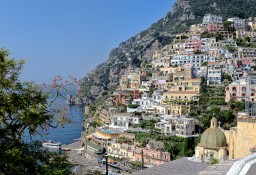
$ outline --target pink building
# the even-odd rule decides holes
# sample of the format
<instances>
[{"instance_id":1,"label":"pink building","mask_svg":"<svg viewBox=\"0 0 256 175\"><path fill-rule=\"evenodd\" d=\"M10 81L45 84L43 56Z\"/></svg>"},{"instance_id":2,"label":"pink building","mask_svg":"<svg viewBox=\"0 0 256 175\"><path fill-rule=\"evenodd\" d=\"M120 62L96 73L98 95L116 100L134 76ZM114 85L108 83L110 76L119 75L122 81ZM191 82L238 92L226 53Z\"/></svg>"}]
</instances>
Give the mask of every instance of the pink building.
<instances>
[{"instance_id":1,"label":"pink building","mask_svg":"<svg viewBox=\"0 0 256 175\"><path fill-rule=\"evenodd\" d=\"M236 37L239 38L244 38L246 35L246 31L242 30L237 30L236 33Z\"/></svg>"},{"instance_id":2,"label":"pink building","mask_svg":"<svg viewBox=\"0 0 256 175\"><path fill-rule=\"evenodd\" d=\"M171 161L170 153L168 152L163 152L159 150L155 149L145 148L139 148L140 149L136 149L134 152L135 161L137 161L141 162L142 160L142 156L143 154L144 163L147 164L160 165L166 162L167 162Z\"/></svg>"},{"instance_id":3,"label":"pink building","mask_svg":"<svg viewBox=\"0 0 256 175\"><path fill-rule=\"evenodd\" d=\"M223 54L221 49L215 48L211 48L213 49L209 49L208 52L209 56L212 57L219 58L224 57L224 54Z\"/></svg>"},{"instance_id":4,"label":"pink building","mask_svg":"<svg viewBox=\"0 0 256 175\"><path fill-rule=\"evenodd\" d=\"M232 98L237 101L241 101L245 99L247 90L248 87L248 93L250 102L251 101L255 101L256 95L255 97L255 93L256 85L252 84L251 84L247 86L247 83L245 79L239 79L241 80L237 80L230 84L226 88L226 94L225 101L228 102L229 102L231 98Z\"/></svg>"},{"instance_id":5,"label":"pink building","mask_svg":"<svg viewBox=\"0 0 256 175\"><path fill-rule=\"evenodd\" d=\"M218 32L224 31L223 24L221 23L211 23L207 25L207 30L209 33Z\"/></svg>"},{"instance_id":6,"label":"pink building","mask_svg":"<svg viewBox=\"0 0 256 175\"><path fill-rule=\"evenodd\" d=\"M253 63L253 59L251 58L243 58L242 60L241 58L242 64L243 65L248 65L252 63Z\"/></svg>"},{"instance_id":7,"label":"pink building","mask_svg":"<svg viewBox=\"0 0 256 175\"><path fill-rule=\"evenodd\" d=\"M199 39L189 39L183 44L185 45L185 49L197 50L201 50L201 40Z\"/></svg>"}]
</instances>

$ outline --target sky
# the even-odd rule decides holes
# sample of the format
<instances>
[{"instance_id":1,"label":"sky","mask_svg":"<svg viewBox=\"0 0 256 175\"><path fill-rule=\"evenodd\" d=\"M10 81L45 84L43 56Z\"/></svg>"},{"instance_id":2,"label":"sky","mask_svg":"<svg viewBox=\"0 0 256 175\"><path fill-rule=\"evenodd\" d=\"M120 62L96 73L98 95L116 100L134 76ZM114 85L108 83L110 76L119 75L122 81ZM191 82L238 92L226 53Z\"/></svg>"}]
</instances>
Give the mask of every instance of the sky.
<instances>
[{"instance_id":1,"label":"sky","mask_svg":"<svg viewBox=\"0 0 256 175\"><path fill-rule=\"evenodd\" d=\"M25 59L26 61L24 68L21 75L21 80L26 81L34 81L38 83L49 83L58 75L65 77L72 76L78 79L82 78L99 64L106 61L112 48L117 47L119 43L142 31L163 17L171 10L174 0L35 0L0 0L1 4L0 17L1 17L0 34L0 48L4 48L10 50L11 54L10 56L16 59Z\"/></svg>"}]
</instances>

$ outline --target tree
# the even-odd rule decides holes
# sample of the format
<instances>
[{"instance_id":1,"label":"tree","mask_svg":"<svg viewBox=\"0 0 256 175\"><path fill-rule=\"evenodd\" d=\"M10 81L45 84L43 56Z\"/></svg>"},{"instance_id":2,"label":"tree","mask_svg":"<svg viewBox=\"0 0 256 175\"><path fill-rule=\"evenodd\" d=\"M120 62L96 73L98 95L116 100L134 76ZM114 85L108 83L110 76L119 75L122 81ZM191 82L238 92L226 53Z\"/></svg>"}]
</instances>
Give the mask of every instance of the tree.
<instances>
[{"instance_id":1,"label":"tree","mask_svg":"<svg viewBox=\"0 0 256 175\"><path fill-rule=\"evenodd\" d=\"M224 79L228 81L232 81L232 79L230 75L225 73L224 75Z\"/></svg>"},{"instance_id":2,"label":"tree","mask_svg":"<svg viewBox=\"0 0 256 175\"><path fill-rule=\"evenodd\" d=\"M223 24L224 30L230 32L234 32L235 30L233 22L229 21L224 21Z\"/></svg>"},{"instance_id":3,"label":"tree","mask_svg":"<svg viewBox=\"0 0 256 175\"><path fill-rule=\"evenodd\" d=\"M203 62L201 66L208 66L208 62Z\"/></svg>"},{"instance_id":4,"label":"tree","mask_svg":"<svg viewBox=\"0 0 256 175\"><path fill-rule=\"evenodd\" d=\"M0 59L1 57L0 66L0 153L1 157L0 162L0 174L70 174L71 164L67 161L67 157L65 154L53 153L46 150L42 149L38 142L30 142L26 143L22 140L22 136L25 130L26 130L32 135L39 132L40 129L45 129L52 126L54 116L50 108L50 106L59 95L59 92L61 88L58 84L58 80L55 80L54 84L57 91L52 101L48 101L49 94L43 93L40 87L31 82L21 82L18 78L24 64L24 60L17 61L8 57L9 53L7 50L0 50Z\"/></svg>"},{"instance_id":5,"label":"tree","mask_svg":"<svg viewBox=\"0 0 256 175\"><path fill-rule=\"evenodd\" d=\"M227 47L227 48L230 53L233 53L238 50L237 49L236 47L228 46Z\"/></svg>"},{"instance_id":6,"label":"tree","mask_svg":"<svg viewBox=\"0 0 256 175\"><path fill-rule=\"evenodd\" d=\"M217 41L221 40L225 37L222 35L218 32L214 34L214 37L216 38L216 42Z\"/></svg>"}]
</instances>

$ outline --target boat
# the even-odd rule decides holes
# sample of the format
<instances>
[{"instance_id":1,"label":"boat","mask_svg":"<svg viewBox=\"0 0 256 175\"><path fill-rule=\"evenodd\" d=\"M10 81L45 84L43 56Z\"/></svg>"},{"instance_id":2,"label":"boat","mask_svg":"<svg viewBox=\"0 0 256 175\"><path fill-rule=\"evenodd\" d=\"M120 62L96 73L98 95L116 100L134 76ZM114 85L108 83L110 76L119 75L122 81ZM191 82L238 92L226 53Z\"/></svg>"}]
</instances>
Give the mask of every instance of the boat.
<instances>
[{"instance_id":1,"label":"boat","mask_svg":"<svg viewBox=\"0 0 256 175\"><path fill-rule=\"evenodd\" d=\"M43 141L42 146L46 148L51 148L60 149L61 147L61 142L52 142L50 139L48 142L44 142Z\"/></svg>"}]
</instances>

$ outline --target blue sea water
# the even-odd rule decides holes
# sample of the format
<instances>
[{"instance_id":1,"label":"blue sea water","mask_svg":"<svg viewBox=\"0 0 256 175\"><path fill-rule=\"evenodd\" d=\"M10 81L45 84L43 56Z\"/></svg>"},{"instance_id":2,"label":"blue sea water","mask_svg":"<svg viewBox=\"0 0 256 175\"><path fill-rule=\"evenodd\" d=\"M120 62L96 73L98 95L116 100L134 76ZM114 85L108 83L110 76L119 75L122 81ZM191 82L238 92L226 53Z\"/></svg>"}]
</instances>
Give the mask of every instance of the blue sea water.
<instances>
[{"instance_id":1,"label":"blue sea water","mask_svg":"<svg viewBox=\"0 0 256 175\"><path fill-rule=\"evenodd\" d=\"M69 106L69 118L73 121L70 123L66 124L62 127L63 126L59 126L56 128L49 128L46 133L41 136L39 135L32 136L32 139L29 135L27 131L24 135L24 139L27 141L30 141L30 139L35 140L47 141L50 140L56 142L60 142L63 144L69 144L75 141L73 140L81 137L81 133L83 129L83 122L84 114L83 107L79 106Z\"/></svg>"},{"instance_id":2,"label":"blue sea water","mask_svg":"<svg viewBox=\"0 0 256 175\"><path fill-rule=\"evenodd\" d=\"M63 126L60 125L56 128L50 128L46 131L48 132L42 132L45 134L39 135L35 135L31 137L27 131L24 133L23 138L26 142L33 140L47 141L50 140L54 142L60 142L63 144L68 144L72 143L76 139L80 139L83 128L84 110L83 106L77 105L70 105L70 106L66 104L66 99L64 98L60 98L55 102L62 106L66 106L68 109L68 113L67 117L73 122L69 123L68 123ZM64 96L68 95L65 93L66 94L61 94Z\"/></svg>"}]
</instances>

